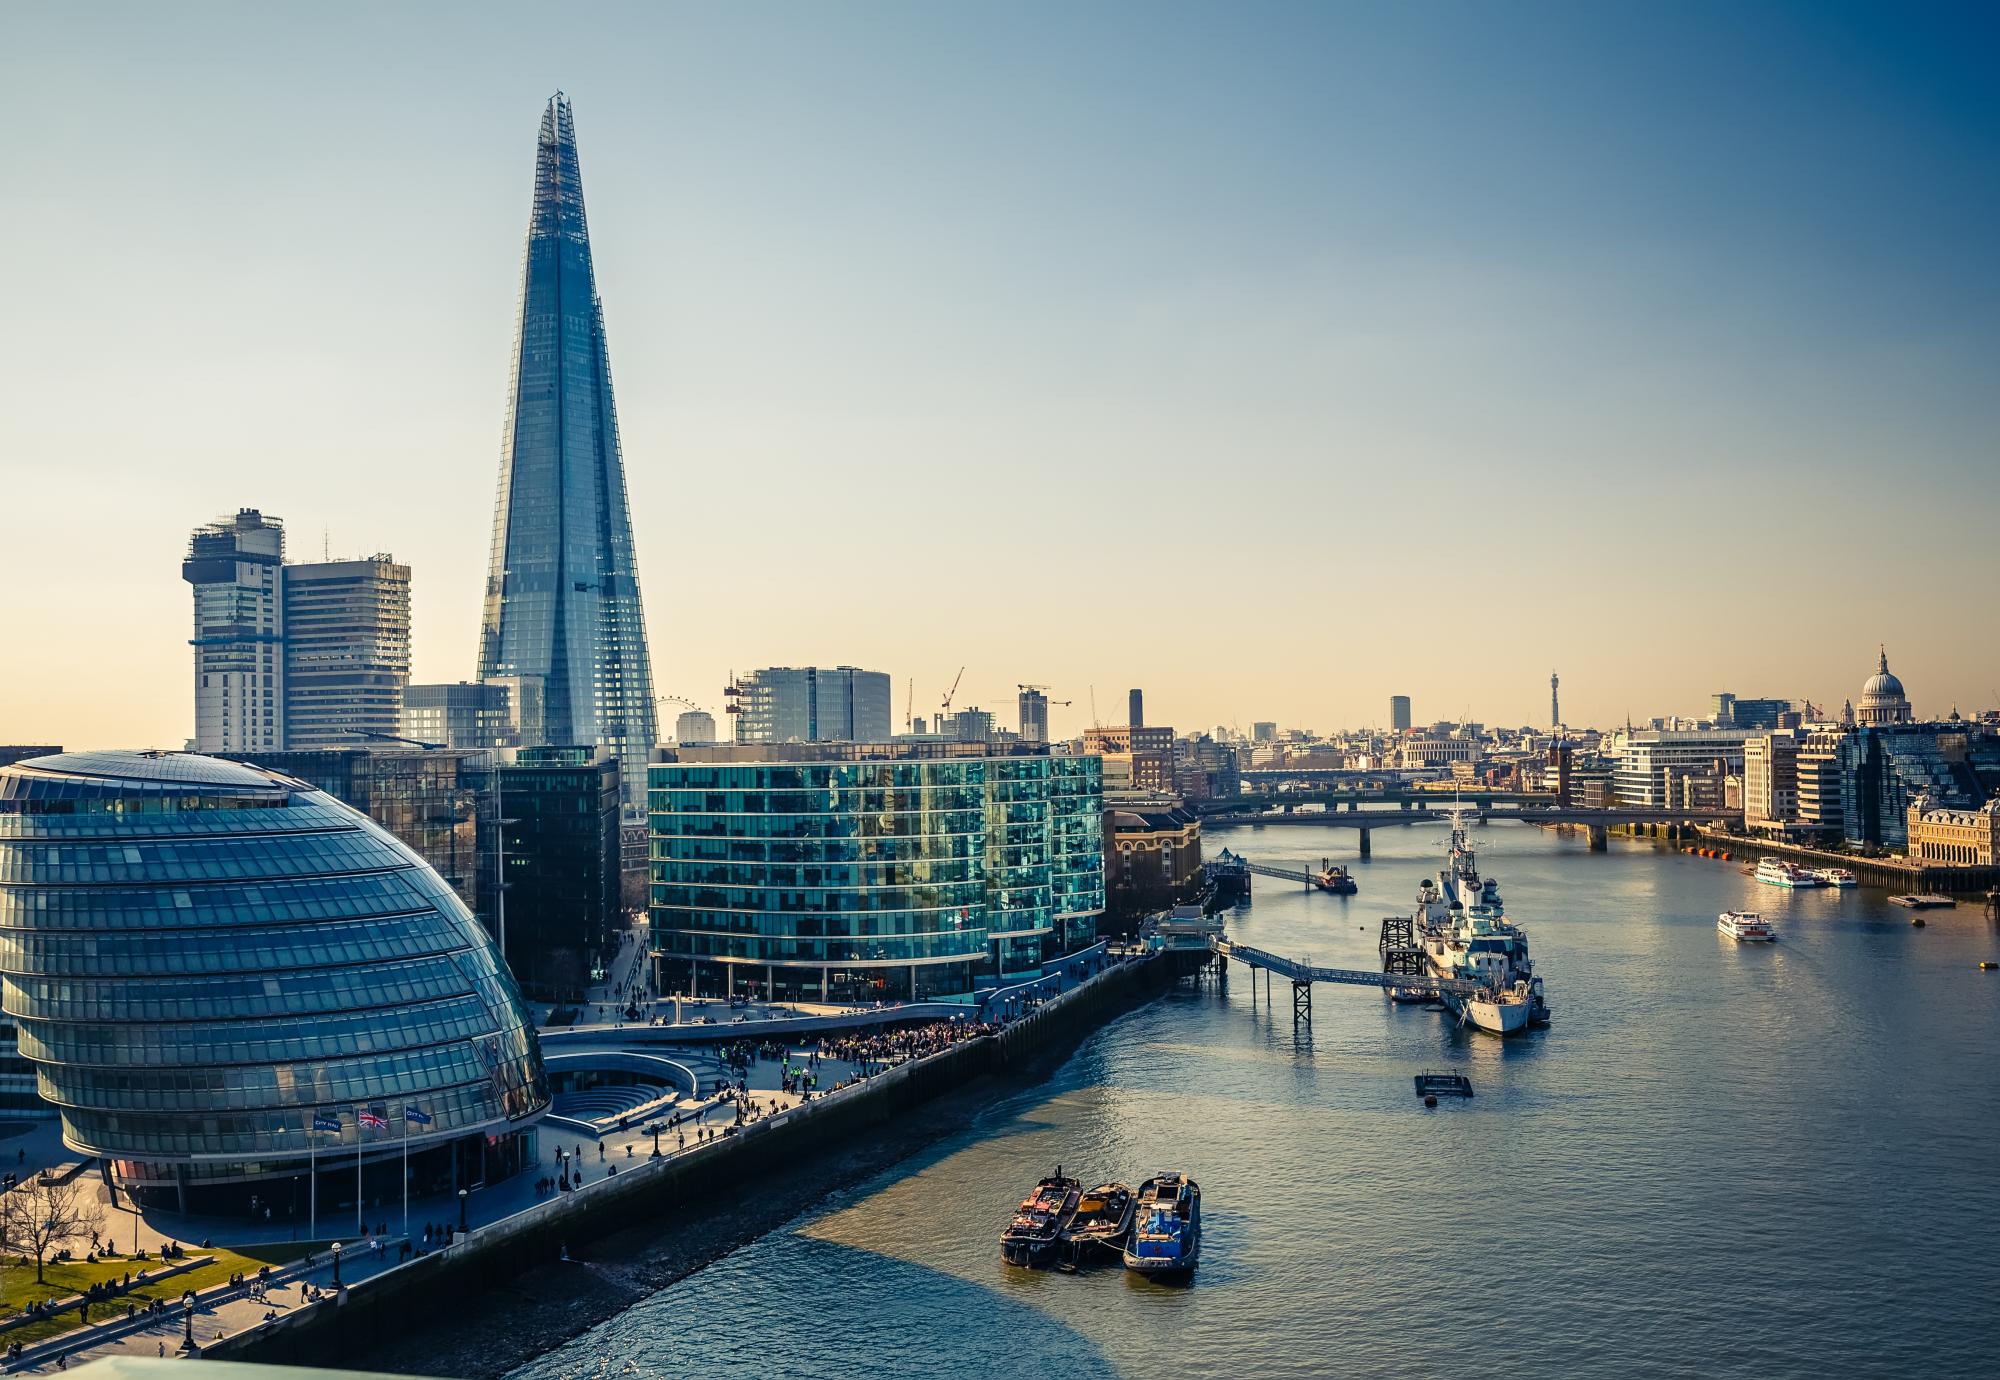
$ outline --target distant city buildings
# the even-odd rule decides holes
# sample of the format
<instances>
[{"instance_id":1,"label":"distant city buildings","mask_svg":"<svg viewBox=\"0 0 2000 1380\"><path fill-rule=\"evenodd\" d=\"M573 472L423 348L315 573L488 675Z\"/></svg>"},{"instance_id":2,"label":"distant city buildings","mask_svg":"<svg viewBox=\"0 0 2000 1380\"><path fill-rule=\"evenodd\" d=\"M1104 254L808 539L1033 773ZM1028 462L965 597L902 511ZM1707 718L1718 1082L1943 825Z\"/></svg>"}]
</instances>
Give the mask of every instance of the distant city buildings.
<instances>
[{"instance_id":1,"label":"distant city buildings","mask_svg":"<svg viewBox=\"0 0 2000 1380\"><path fill-rule=\"evenodd\" d=\"M203 752L277 751L286 748L285 723L282 579L284 534L281 522L248 508L195 530L182 566L182 578L192 587L195 713L193 745Z\"/></svg>"},{"instance_id":2,"label":"distant city buildings","mask_svg":"<svg viewBox=\"0 0 2000 1380\"><path fill-rule=\"evenodd\" d=\"M1044 961L1092 943L1104 902L1103 788L1097 759L1048 753L1046 748L932 741L894 743L745 744L683 749L649 771L653 867L651 917L662 991L719 994L749 991L779 999L902 1000L963 994L1002 979L1038 974Z\"/></svg>"},{"instance_id":3,"label":"distant city buildings","mask_svg":"<svg viewBox=\"0 0 2000 1380\"><path fill-rule=\"evenodd\" d=\"M1741 698L1729 692L1720 692L1713 696L1711 702L1711 719L1717 728L1768 729L1779 727L1781 717L1790 712L1791 701L1780 699L1757 699Z\"/></svg>"},{"instance_id":4,"label":"distant city buildings","mask_svg":"<svg viewBox=\"0 0 2000 1380\"><path fill-rule=\"evenodd\" d=\"M1989 799L1976 807L1934 806L1926 797L1920 797L1908 807L1906 825L1909 857L1914 860L1966 867L1994 867L2000 860L2000 798Z\"/></svg>"},{"instance_id":5,"label":"distant city buildings","mask_svg":"<svg viewBox=\"0 0 2000 1380\"><path fill-rule=\"evenodd\" d=\"M194 591L195 747L206 752L278 751L343 746L399 733L410 663L409 568L382 554L367 559L286 564L282 522L251 508L195 530L181 572Z\"/></svg>"},{"instance_id":6,"label":"distant city buildings","mask_svg":"<svg viewBox=\"0 0 2000 1380\"><path fill-rule=\"evenodd\" d=\"M403 723L400 736L418 743L456 749L483 749L518 745L519 735L513 721L511 688L505 683L460 682L407 685L403 697Z\"/></svg>"},{"instance_id":7,"label":"distant city buildings","mask_svg":"<svg viewBox=\"0 0 2000 1380\"><path fill-rule=\"evenodd\" d=\"M954 711L937 722L939 734L955 741L969 743L985 743L997 741L998 732L994 714L975 706Z\"/></svg>"},{"instance_id":8,"label":"distant city buildings","mask_svg":"<svg viewBox=\"0 0 2000 1380\"><path fill-rule=\"evenodd\" d=\"M1393 695L1390 700L1390 728L1393 733L1406 733L1412 728L1412 706L1411 697L1404 695Z\"/></svg>"},{"instance_id":9,"label":"distant city buildings","mask_svg":"<svg viewBox=\"0 0 2000 1380\"><path fill-rule=\"evenodd\" d=\"M1618 804L1649 807L1724 808L1728 777L1742 777L1747 731L1716 729L1694 730L1647 730L1636 730L1626 735L1613 775L1613 787Z\"/></svg>"},{"instance_id":10,"label":"distant city buildings","mask_svg":"<svg viewBox=\"0 0 2000 1380\"><path fill-rule=\"evenodd\" d=\"M1277 737L1277 724L1272 721L1255 721L1252 726L1252 743L1257 744L1266 744L1275 742Z\"/></svg>"},{"instance_id":11,"label":"distant city buildings","mask_svg":"<svg viewBox=\"0 0 2000 1380\"><path fill-rule=\"evenodd\" d=\"M1145 726L1142 688L1134 688L1128 691L1128 725L1133 728L1140 728Z\"/></svg>"},{"instance_id":12,"label":"distant city buildings","mask_svg":"<svg viewBox=\"0 0 2000 1380\"><path fill-rule=\"evenodd\" d=\"M692 710L682 713L676 718L675 735L676 742L683 745L707 745L719 741L716 720L710 713L700 710Z\"/></svg>"},{"instance_id":13,"label":"distant city buildings","mask_svg":"<svg viewBox=\"0 0 2000 1380\"><path fill-rule=\"evenodd\" d=\"M342 746L364 739L398 735L402 720L404 691L410 676L410 568L385 554L369 558L288 565L283 568L285 742L290 751Z\"/></svg>"},{"instance_id":14,"label":"distant city buildings","mask_svg":"<svg viewBox=\"0 0 2000 1380\"><path fill-rule=\"evenodd\" d=\"M1154 794L1169 794L1175 790L1175 736L1172 727L1127 726L1093 727L1084 733L1084 751L1103 760L1106 789L1113 792L1132 791Z\"/></svg>"},{"instance_id":15,"label":"distant city buildings","mask_svg":"<svg viewBox=\"0 0 2000 1380\"><path fill-rule=\"evenodd\" d=\"M541 685L541 730L523 743L604 747L618 757L629 809L643 807L645 765L657 738L654 693L601 302L596 285L570 104L558 93L545 109L538 142L533 201L525 254L517 342L482 620L477 678L534 677Z\"/></svg>"},{"instance_id":16,"label":"distant city buildings","mask_svg":"<svg viewBox=\"0 0 2000 1380\"><path fill-rule=\"evenodd\" d=\"M883 741L889 739L893 696L887 674L841 665L834 668L806 667L775 667L756 670L736 679L726 690L727 711L734 723L733 740L742 743L772 743L838 741Z\"/></svg>"},{"instance_id":17,"label":"distant city buildings","mask_svg":"<svg viewBox=\"0 0 2000 1380\"><path fill-rule=\"evenodd\" d=\"M1032 744L1049 742L1049 698L1039 687L1023 685L1019 688L1018 707L1019 736L1022 742Z\"/></svg>"}]
</instances>

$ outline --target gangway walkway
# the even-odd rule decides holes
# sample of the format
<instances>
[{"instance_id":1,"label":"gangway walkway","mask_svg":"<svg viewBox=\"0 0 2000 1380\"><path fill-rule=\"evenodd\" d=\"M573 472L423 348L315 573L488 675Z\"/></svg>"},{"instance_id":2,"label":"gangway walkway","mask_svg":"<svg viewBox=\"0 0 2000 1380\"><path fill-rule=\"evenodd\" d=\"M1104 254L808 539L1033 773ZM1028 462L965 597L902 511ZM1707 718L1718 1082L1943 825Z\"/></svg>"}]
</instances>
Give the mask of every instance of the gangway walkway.
<instances>
[{"instance_id":1,"label":"gangway walkway","mask_svg":"<svg viewBox=\"0 0 2000 1380\"><path fill-rule=\"evenodd\" d=\"M1245 867L1252 873L1278 879L1302 883L1310 886L1313 882L1313 876L1305 871L1293 870L1245 860Z\"/></svg>"},{"instance_id":2,"label":"gangway walkway","mask_svg":"<svg viewBox=\"0 0 2000 1380\"><path fill-rule=\"evenodd\" d=\"M1211 940L1211 948L1222 959L1234 959L1266 974L1277 973L1287 978L1293 984L1295 1017L1311 1020L1311 985L1318 982L1385 988L1392 987L1435 994L1470 994L1482 990L1483 984L1472 980L1320 967L1231 941L1222 935Z\"/></svg>"}]
</instances>

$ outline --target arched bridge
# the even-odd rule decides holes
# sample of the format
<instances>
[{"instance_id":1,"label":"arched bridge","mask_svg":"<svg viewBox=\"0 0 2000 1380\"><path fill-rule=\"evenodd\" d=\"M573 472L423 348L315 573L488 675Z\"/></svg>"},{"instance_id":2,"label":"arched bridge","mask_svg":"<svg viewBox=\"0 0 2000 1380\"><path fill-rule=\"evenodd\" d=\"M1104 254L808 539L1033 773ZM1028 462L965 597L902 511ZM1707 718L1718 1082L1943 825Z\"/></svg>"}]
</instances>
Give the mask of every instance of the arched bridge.
<instances>
[{"instance_id":1,"label":"arched bridge","mask_svg":"<svg viewBox=\"0 0 2000 1380\"><path fill-rule=\"evenodd\" d=\"M1509 820L1536 824L1575 825L1589 828L1592 849L1605 847L1605 831L1613 825L1715 823L1740 818L1742 810L1640 807L1597 808L1547 805L1492 806L1469 811L1482 823ZM1365 858L1371 855L1370 834L1372 828L1444 821L1453 811L1443 806L1392 810L1327 810L1322 812L1234 813L1204 816L1205 825L1312 825L1360 830L1360 855Z\"/></svg>"}]
</instances>

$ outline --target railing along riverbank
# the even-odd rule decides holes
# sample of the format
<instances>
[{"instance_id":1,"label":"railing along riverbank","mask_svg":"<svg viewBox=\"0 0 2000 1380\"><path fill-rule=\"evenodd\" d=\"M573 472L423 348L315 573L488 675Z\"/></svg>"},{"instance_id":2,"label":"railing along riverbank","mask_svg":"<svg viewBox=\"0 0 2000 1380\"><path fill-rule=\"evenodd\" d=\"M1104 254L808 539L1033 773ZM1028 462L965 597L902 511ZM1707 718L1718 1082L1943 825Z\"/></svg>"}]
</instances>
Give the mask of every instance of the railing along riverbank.
<instances>
[{"instance_id":1,"label":"railing along riverbank","mask_svg":"<svg viewBox=\"0 0 2000 1380\"><path fill-rule=\"evenodd\" d=\"M348 1289L344 1298L299 1308L205 1347L203 1354L224 1359L324 1366L362 1349L390 1343L408 1332L412 1318L508 1280L526 1269L563 1258L569 1250L668 1210L680 1210L683 1222L719 1204L726 1191L883 1124L904 1111L982 1076L1058 1054L1104 1020L1169 986L1174 970L1172 955L1150 952L1118 960L1079 982L1053 972L1029 985L1065 983L1000 1028L901 1063L860 1082L742 1126L723 1137L634 1162L582 1188L457 1235L452 1244L370 1277ZM776 1022L758 1022L731 1032L767 1038ZM638 1037L662 1027L631 1026L616 1034ZM902 1019L922 1019L929 1013L903 1008Z\"/></svg>"}]
</instances>

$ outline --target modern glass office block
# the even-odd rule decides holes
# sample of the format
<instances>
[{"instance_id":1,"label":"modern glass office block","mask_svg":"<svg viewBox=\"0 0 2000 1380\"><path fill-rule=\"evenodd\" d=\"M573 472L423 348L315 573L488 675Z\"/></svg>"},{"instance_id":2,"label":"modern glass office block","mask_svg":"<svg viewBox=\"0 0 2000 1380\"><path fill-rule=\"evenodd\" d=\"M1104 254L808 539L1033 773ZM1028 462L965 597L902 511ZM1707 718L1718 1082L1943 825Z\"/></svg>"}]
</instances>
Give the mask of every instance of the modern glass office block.
<instances>
[{"instance_id":1,"label":"modern glass office block","mask_svg":"<svg viewBox=\"0 0 2000 1380\"><path fill-rule=\"evenodd\" d=\"M376 1191L393 1192L407 1147L427 1187L499 1176L534 1158L528 1129L550 1100L534 1029L489 936L441 877L381 826L305 782L251 765L185 754L105 752L52 755L0 768L0 1002L72 1149L106 1158L125 1187L196 1211L243 1212L253 1192L273 1203L273 1184L343 1161L350 1192L357 1159L368 1162Z\"/></svg>"}]
</instances>

